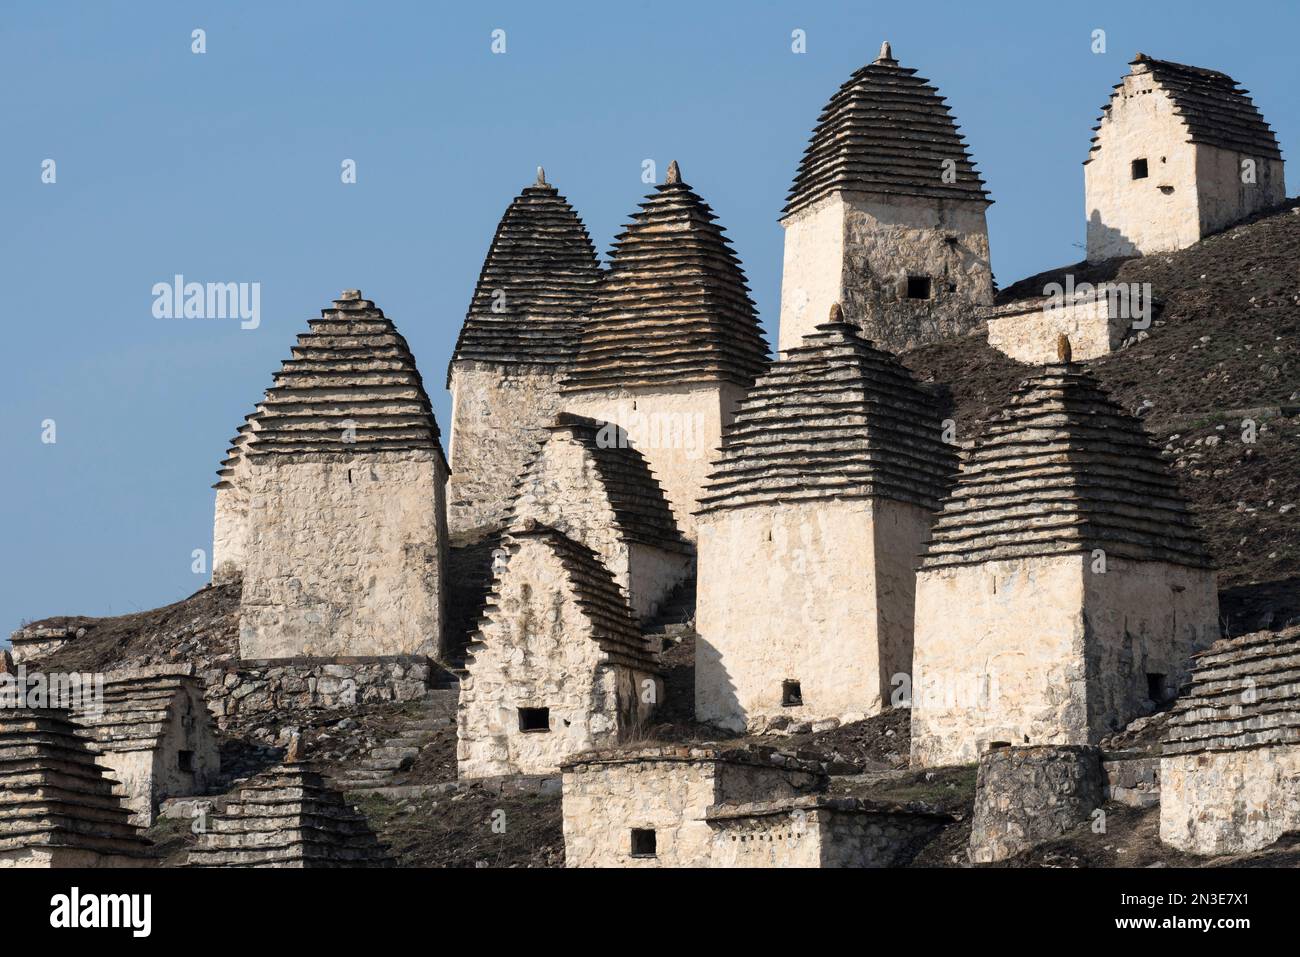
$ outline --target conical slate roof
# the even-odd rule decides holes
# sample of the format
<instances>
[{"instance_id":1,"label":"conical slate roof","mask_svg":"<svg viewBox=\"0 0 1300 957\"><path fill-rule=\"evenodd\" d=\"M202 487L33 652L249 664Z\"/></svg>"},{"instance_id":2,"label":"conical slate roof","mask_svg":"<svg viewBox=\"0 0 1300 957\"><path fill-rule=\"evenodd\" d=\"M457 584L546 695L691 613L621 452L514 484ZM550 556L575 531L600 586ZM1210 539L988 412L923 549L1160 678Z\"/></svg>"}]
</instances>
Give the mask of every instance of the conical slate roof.
<instances>
[{"instance_id":1,"label":"conical slate roof","mask_svg":"<svg viewBox=\"0 0 1300 957\"><path fill-rule=\"evenodd\" d=\"M1007 409L993 419L963 463L956 486L935 523L922 568L981 563L995 560L1104 550L1107 556L1209 568L1207 551L1175 481L1139 421L1119 408L1085 370L1067 360L1022 383Z\"/></svg>"},{"instance_id":2,"label":"conical slate roof","mask_svg":"<svg viewBox=\"0 0 1300 957\"><path fill-rule=\"evenodd\" d=\"M820 115L792 185L784 212L785 217L835 192L854 191L934 198L991 202L945 99L927 79L917 76L915 70L899 66L886 42L878 59L856 71L833 96ZM951 170L953 182L945 182L945 169Z\"/></svg>"},{"instance_id":3,"label":"conical slate roof","mask_svg":"<svg viewBox=\"0 0 1300 957\"><path fill-rule=\"evenodd\" d=\"M472 664L477 652L484 644L484 632L496 618L502 578L511 574L510 563L526 544L540 544L550 549L560 560L565 570L570 593L591 625L590 639L597 641L611 662L653 673L659 672L659 665L639 627L625 595L609 571L592 550L551 527L529 521L505 535L503 546L507 554L503 564L497 569L493 588L478 627L467 648L467 668L472 672Z\"/></svg>"},{"instance_id":4,"label":"conical slate roof","mask_svg":"<svg viewBox=\"0 0 1300 957\"><path fill-rule=\"evenodd\" d=\"M1149 72L1157 85L1169 93L1175 114L1180 117L1187 129L1188 141L1273 159L1282 159L1276 136L1248 94L1232 77L1220 72L1152 58L1140 53L1130 63L1132 73ZM1108 101L1095 127L1087 163L1099 148L1098 133L1102 122L1110 113L1111 105ZM1122 81L1113 88L1119 92L1125 87Z\"/></svg>"},{"instance_id":5,"label":"conical slate roof","mask_svg":"<svg viewBox=\"0 0 1300 957\"><path fill-rule=\"evenodd\" d=\"M496 229L451 360L525 364L568 364L576 351L582 323L592 308L601 273L596 253L581 219L555 187L545 182L543 171L539 168L537 181L512 201Z\"/></svg>"},{"instance_id":6,"label":"conical slate roof","mask_svg":"<svg viewBox=\"0 0 1300 957\"><path fill-rule=\"evenodd\" d=\"M1279 633L1261 632L1219 642L1197 656L1189 687L1182 693L1171 712L1164 749L1165 754L1183 754L1300 744L1300 628L1291 628Z\"/></svg>"},{"instance_id":7,"label":"conical slate roof","mask_svg":"<svg viewBox=\"0 0 1300 957\"><path fill-rule=\"evenodd\" d=\"M227 803L225 811L209 820L207 830L188 854L187 866L208 867L255 867L322 868L391 866L393 861L364 818L309 765L295 762L279 765L250 778Z\"/></svg>"},{"instance_id":8,"label":"conical slate roof","mask_svg":"<svg viewBox=\"0 0 1300 957\"><path fill-rule=\"evenodd\" d=\"M245 453L255 459L269 455L303 456L318 453L352 453L423 450L441 452L439 431L413 355L391 320L357 290L346 290L330 309L322 309L321 318L309 320L309 332L299 335L290 357L282 365L258 410L250 419L252 430L240 430L246 440L241 446L237 437L233 458ZM223 479L234 463L230 456L223 465Z\"/></svg>"},{"instance_id":9,"label":"conical slate roof","mask_svg":"<svg viewBox=\"0 0 1300 957\"><path fill-rule=\"evenodd\" d=\"M548 429L548 435L530 461L516 486L516 494L506 519L506 527L514 526L518 515L520 490L537 487L550 442L557 436L570 437L584 448L590 473L582 478L585 485L602 490L615 514L616 532L623 541L644 544L671 551L690 551L691 547L682 537L663 491L645 458L631 445L625 432L610 424L570 413L561 413Z\"/></svg>"},{"instance_id":10,"label":"conical slate roof","mask_svg":"<svg viewBox=\"0 0 1300 957\"><path fill-rule=\"evenodd\" d=\"M146 858L150 843L130 821L131 814L114 790L115 781L106 775L65 710L0 707L0 853L30 849L91 851L105 855Z\"/></svg>"},{"instance_id":11,"label":"conical slate roof","mask_svg":"<svg viewBox=\"0 0 1300 957\"><path fill-rule=\"evenodd\" d=\"M611 263L590 321L583 326L580 350L566 385L569 390L696 381L730 381L746 386L767 367L768 353L741 265L710 207L682 179L674 161L665 180L645 201L613 245Z\"/></svg>"},{"instance_id":12,"label":"conical slate roof","mask_svg":"<svg viewBox=\"0 0 1300 957\"><path fill-rule=\"evenodd\" d=\"M700 501L699 513L772 502L789 502L815 499L883 497L937 510L956 465L956 451L944 442L936 400L893 355L876 348L833 307L831 322L823 323L757 381L739 407L733 423L724 431L720 453Z\"/></svg>"}]
</instances>

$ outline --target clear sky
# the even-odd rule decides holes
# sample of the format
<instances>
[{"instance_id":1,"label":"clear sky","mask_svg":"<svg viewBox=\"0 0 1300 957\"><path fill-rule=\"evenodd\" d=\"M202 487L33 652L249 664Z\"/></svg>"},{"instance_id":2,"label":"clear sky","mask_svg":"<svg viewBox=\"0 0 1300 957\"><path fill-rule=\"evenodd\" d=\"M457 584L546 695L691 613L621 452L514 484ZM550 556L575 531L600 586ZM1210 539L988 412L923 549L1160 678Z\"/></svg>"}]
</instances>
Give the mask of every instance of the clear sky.
<instances>
[{"instance_id":1,"label":"clear sky","mask_svg":"<svg viewBox=\"0 0 1300 957\"><path fill-rule=\"evenodd\" d=\"M394 319L413 347L446 439L449 399L443 387L447 361L497 218L539 165L581 213L601 254L645 192L641 163L654 159L661 177L671 159L720 216L744 262L765 327L775 332L782 245L777 217L806 139L825 100L889 38L898 59L935 82L950 101L996 202L988 212L994 268L1000 284L1080 258L1084 225L1081 164L1100 108L1136 51L1228 72L1250 89L1289 157L1300 155L1299 11L1295 4L1154 3L732 2L317 3L7 2L0 13L0 248L5 306L3 359L0 632L51 614L110 614L144 609L184 597L207 580L191 571L193 549L210 551L214 471L235 428L262 393L305 323L344 288L360 288ZM237 320L155 319L152 288L179 273L192 281L261 283L261 326L243 330ZM340 182L345 159L356 161L357 183ZM196 28L206 30L206 53L191 52ZM791 52L795 29L806 32L806 53ZM1106 53L1091 52L1096 29L1106 32ZM55 183L42 183L42 163L54 159ZM496 29L505 30L505 54L490 49Z\"/></svg>"}]
</instances>

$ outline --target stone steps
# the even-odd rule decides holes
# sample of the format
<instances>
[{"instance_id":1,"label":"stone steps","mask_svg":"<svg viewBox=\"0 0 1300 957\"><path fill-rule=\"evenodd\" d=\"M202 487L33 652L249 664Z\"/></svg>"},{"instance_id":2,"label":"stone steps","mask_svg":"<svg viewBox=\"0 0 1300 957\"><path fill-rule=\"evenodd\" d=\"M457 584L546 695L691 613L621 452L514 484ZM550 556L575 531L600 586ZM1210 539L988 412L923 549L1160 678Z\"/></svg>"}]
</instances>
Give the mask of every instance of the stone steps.
<instances>
[{"instance_id":1,"label":"stone steps","mask_svg":"<svg viewBox=\"0 0 1300 957\"><path fill-rule=\"evenodd\" d=\"M454 727L458 693L454 688L435 688L429 690L416 711L407 716L397 731L339 776L338 784L348 791L380 791L392 788L394 777L412 766L419 756L423 747L438 730Z\"/></svg>"}]
</instances>

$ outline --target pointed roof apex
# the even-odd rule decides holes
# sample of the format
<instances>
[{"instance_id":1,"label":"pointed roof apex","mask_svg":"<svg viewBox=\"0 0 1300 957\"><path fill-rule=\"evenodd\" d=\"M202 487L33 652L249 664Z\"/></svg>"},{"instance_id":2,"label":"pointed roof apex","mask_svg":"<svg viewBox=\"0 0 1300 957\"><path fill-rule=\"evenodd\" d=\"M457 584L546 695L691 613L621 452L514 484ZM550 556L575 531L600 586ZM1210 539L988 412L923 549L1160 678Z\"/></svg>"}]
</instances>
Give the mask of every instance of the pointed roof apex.
<instances>
[{"instance_id":1,"label":"pointed roof apex","mask_svg":"<svg viewBox=\"0 0 1300 957\"><path fill-rule=\"evenodd\" d=\"M890 42L887 40L882 42L879 54L874 63L884 63L893 64L897 63L892 54L892 48Z\"/></svg>"},{"instance_id":2,"label":"pointed roof apex","mask_svg":"<svg viewBox=\"0 0 1300 957\"><path fill-rule=\"evenodd\" d=\"M544 169L540 164L537 168L536 186L541 187L549 186L550 184L546 182L545 173Z\"/></svg>"},{"instance_id":3,"label":"pointed roof apex","mask_svg":"<svg viewBox=\"0 0 1300 957\"><path fill-rule=\"evenodd\" d=\"M669 165L665 181L666 184L677 184L681 182L681 175L679 166L676 160L672 160Z\"/></svg>"}]
</instances>

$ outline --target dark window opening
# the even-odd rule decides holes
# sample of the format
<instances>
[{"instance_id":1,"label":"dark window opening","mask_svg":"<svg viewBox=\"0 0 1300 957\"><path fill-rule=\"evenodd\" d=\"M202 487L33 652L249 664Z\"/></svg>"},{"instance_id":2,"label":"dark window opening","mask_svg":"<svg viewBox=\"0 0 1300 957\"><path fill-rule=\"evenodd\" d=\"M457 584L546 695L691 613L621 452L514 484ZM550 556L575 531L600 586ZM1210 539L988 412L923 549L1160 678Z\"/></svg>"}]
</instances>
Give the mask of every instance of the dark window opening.
<instances>
[{"instance_id":1,"label":"dark window opening","mask_svg":"<svg viewBox=\"0 0 1300 957\"><path fill-rule=\"evenodd\" d=\"M549 719L549 708L518 708L519 730L523 732L546 732L550 730Z\"/></svg>"},{"instance_id":2,"label":"dark window opening","mask_svg":"<svg viewBox=\"0 0 1300 957\"><path fill-rule=\"evenodd\" d=\"M1011 747L1011 743L1007 741L991 741L988 746L989 750L994 750L1007 748Z\"/></svg>"},{"instance_id":3,"label":"dark window opening","mask_svg":"<svg viewBox=\"0 0 1300 957\"><path fill-rule=\"evenodd\" d=\"M655 857L657 852L656 841L656 831L653 829L633 828L631 832L631 855L635 857Z\"/></svg>"},{"instance_id":4,"label":"dark window opening","mask_svg":"<svg viewBox=\"0 0 1300 957\"><path fill-rule=\"evenodd\" d=\"M178 766L180 771L185 772L192 773L194 769L194 752L187 750L180 750L178 753Z\"/></svg>"},{"instance_id":5,"label":"dark window opening","mask_svg":"<svg viewBox=\"0 0 1300 957\"><path fill-rule=\"evenodd\" d=\"M1131 178L1135 180L1148 177L1148 163L1146 158L1135 159L1131 163Z\"/></svg>"},{"instance_id":6,"label":"dark window opening","mask_svg":"<svg viewBox=\"0 0 1300 957\"><path fill-rule=\"evenodd\" d=\"M795 680L785 680L782 684L782 705L787 707L803 705L800 682Z\"/></svg>"},{"instance_id":7,"label":"dark window opening","mask_svg":"<svg viewBox=\"0 0 1300 957\"><path fill-rule=\"evenodd\" d=\"M927 300L931 298L932 290L932 283L930 277L924 276L907 276L907 290L906 295L908 299L922 299Z\"/></svg>"},{"instance_id":8,"label":"dark window opening","mask_svg":"<svg viewBox=\"0 0 1300 957\"><path fill-rule=\"evenodd\" d=\"M1147 681L1147 692L1150 699L1155 702L1162 702L1165 698L1165 675L1157 673L1149 673L1146 675Z\"/></svg>"}]
</instances>

